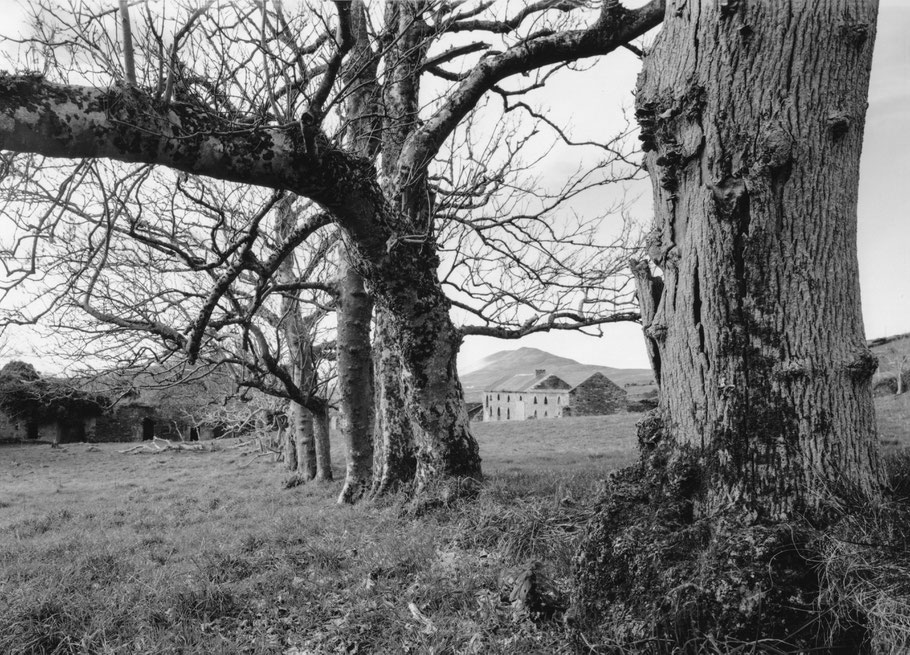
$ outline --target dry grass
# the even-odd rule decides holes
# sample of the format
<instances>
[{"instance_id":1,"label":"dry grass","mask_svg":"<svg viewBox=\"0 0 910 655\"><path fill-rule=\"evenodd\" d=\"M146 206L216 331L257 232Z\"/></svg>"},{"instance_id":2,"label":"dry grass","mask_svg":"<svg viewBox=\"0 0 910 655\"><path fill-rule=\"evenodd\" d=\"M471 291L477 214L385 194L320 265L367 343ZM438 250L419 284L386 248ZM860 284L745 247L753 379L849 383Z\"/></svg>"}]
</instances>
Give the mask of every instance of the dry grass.
<instances>
[{"instance_id":1,"label":"dry grass","mask_svg":"<svg viewBox=\"0 0 910 655\"><path fill-rule=\"evenodd\" d=\"M880 438L886 447L910 447L910 392L895 396L887 396L876 398L876 409Z\"/></svg>"},{"instance_id":2,"label":"dry grass","mask_svg":"<svg viewBox=\"0 0 910 655\"><path fill-rule=\"evenodd\" d=\"M485 422L473 424L472 429L480 445L485 470L491 472L525 472L541 470L570 473L580 467L584 469L594 467L611 470L631 462L636 456L635 423L641 418L641 414L619 414L606 416L503 422Z\"/></svg>"},{"instance_id":3,"label":"dry grass","mask_svg":"<svg viewBox=\"0 0 910 655\"><path fill-rule=\"evenodd\" d=\"M123 444L0 447L0 653L146 653L517 652L573 652L560 624L538 625L515 615L501 596L503 572L537 558L547 562L546 572L563 588L568 584L569 558L579 531L574 518L608 469L629 459L633 416L477 428L487 471L493 472L479 502L451 514L412 519L403 515L394 500L382 506L336 507L339 483L282 489L283 471L264 457L254 460L222 441L216 451L121 455ZM413 603L428 624L410 610Z\"/></svg>"},{"instance_id":4,"label":"dry grass","mask_svg":"<svg viewBox=\"0 0 910 655\"><path fill-rule=\"evenodd\" d=\"M440 653L561 653L590 652L556 621L533 622L509 605L509 573L538 560L557 593L565 597L569 587L570 561L589 502L604 474L634 458L634 414L621 416L476 425L488 481L478 501L453 512L412 518L402 513L398 498L378 506L336 507L339 482L282 489L283 471L265 458L253 460L221 441L216 451L121 455L122 444L0 447L0 653L12 655L55 653Z\"/></svg>"}]
</instances>

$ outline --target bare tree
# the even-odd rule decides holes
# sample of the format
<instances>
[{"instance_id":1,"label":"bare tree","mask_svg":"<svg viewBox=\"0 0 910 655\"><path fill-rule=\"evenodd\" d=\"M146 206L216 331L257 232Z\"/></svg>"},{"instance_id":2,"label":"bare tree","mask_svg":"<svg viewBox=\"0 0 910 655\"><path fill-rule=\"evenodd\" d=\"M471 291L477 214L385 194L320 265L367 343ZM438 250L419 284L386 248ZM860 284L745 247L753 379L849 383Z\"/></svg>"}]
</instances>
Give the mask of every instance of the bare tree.
<instances>
[{"instance_id":1,"label":"bare tree","mask_svg":"<svg viewBox=\"0 0 910 655\"><path fill-rule=\"evenodd\" d=\"M38 257L54 263L44 268L44 284L32 279L31 296L40 306L31 318L46 317L55 330L65 332L68 355L82 359L83 367L136 369L180 356L195 342L197 360L233 369L243 388L254 388L290 401L300 432L290 433L286 463L306 477L331 478L326 429L313 430L314 416L324 425L329 407L326 384L330 371L321 363L327 350L316 346L320 324L331 311L335 292L331 260L337 239L330 231L302 247L300 242L324 229L328 221L304 207L294 208L294 198L139 167L103 166L99 162L82 164L64 177L64 183L77 174L90 175L96 183L89 189L75 185L65 198L43 184L18 175L14 165L7 176L4 197L20 205L13 224L30 235L31 243L24 249L26 266ZM23 321L31 303L25 302L21 312Z\"/></svg>"},{"instance_id":2,"label":"bare tree","mask_svg":"<svg viewBox=\"0 0 910 655\"><path fill-rule=\"evenodd\" d=\"M485 95L516 74L538 74L543 81L549 66L610 52L655 26L662 18L662 2L656 1L632 11L608 1L593 15L559 2L539 2L501 19L485 3L467 7L442 3L388 3L380 29L368 30L374 55L384 59L381 83L384 111L381 182L371 163L326 136L343 129L345 117L333 112L354 89L339 72L355 41L349 2L334 2L334 18L313 12L289 19L281 5L209 5L179 14L178 23L166 23L173 37L165 39L159 21L147 10L142 34L133 26L138 86L111 86L110 77L89 75L80 58L103 58L106 70L120 66L101 44L110 40L101 17L89 17L70 27L73 43L93 43L66 63L83 71L84 80L107 89L49 81L55 75L5 75L2 80L0 147L66 158L99 157L166 166L198 175L291 191L318 203L342 229L353 267L362 275L380 311L384 311L403 368L404 399L417 446L417 492L438 492L443 498L459 492L480 476L480 460L469 427L455 364L461 334L449 318L450 303L435 272L440 262L429 192L430 168L441 147ZM450 78L430 102L421 102L418 72L441 71ZM466 46L454 45L436 55L432 48L445 35L477 33L480 38ZM41 33L36 41L49 47L56 39ZM328 34L320 28L332 20L335 26ZM191 334L188 352L198 351ZM299 118L293 122L282 121L282 114Z\"/></svg>"}]
</instances>

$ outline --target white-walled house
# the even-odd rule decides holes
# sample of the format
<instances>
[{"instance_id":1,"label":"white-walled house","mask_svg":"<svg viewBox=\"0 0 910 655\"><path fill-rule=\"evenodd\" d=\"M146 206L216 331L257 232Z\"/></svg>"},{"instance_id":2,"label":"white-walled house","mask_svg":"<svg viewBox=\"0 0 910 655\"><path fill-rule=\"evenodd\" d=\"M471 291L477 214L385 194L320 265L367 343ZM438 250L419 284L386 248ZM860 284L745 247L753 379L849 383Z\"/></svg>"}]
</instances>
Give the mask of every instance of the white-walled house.
<instances>
[{"instance_id":1,"label":"white-walled house","mask_svg":"<svg viewBox=\"0 0 910 655\"><path fill-rule=\"evenodd\" d=\"M559 418L565 416L579 416L611 414L625 408L627 393L599 372L592 373L567 370L549 373L542 368L532 373L512 375L496 381L483 394L483 421L496 421Z\"/></svg>"}]
</instances>

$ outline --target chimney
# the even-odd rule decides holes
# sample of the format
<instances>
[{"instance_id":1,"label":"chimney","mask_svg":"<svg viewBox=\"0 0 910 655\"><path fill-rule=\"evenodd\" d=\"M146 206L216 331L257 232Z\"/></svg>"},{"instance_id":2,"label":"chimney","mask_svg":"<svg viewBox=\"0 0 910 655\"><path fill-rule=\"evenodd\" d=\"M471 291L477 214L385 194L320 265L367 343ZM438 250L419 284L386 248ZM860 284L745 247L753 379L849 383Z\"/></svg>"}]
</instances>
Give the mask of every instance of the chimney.
<instances>
[{"instance_id":1,"label":"chimney","mask_svg":"<svg viewBox=\"0 0 910 655\"><path fill-rule=\"evenodd\" d=\"M535 372L535 377L541 377L545 375L546 373L546 369L536 369Z\"/></svg>"}]
</instances>

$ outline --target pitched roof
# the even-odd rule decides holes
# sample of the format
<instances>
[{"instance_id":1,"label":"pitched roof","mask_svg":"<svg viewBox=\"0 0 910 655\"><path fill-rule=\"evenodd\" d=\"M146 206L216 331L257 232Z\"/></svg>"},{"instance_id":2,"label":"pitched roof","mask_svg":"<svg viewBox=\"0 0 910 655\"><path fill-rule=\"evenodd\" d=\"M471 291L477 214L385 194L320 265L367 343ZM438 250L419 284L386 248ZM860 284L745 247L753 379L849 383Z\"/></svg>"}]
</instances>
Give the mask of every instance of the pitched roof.
<instances>
[{"instance_id":1,"label":"pitched roof","mask_svg":"<svg viewBox=\"0 0 910 655\"><path fill-rule=\"evenodd\" d=\"M489 390L496 391L521 392L526 391L537 382L539 377L534 373L523 373L510 375L499 379L492 383Z\"/></svg>"},{"instance_id":2,"label":"pitched roof","mask_svg":"<svg viewBox=\"0 0 910 655\"><path fill-rule=\"evenodd\" d=\"M609 380L607 376L587 365L561 367L551 371L547 371L540 375L536 373L523 373L510 375L496 380L484 391L513 392L528 392L545 380L554 377L566 383L569 389L573 389L592 377L598 374L602 375Z\"/></svg>"}]
</instances>

